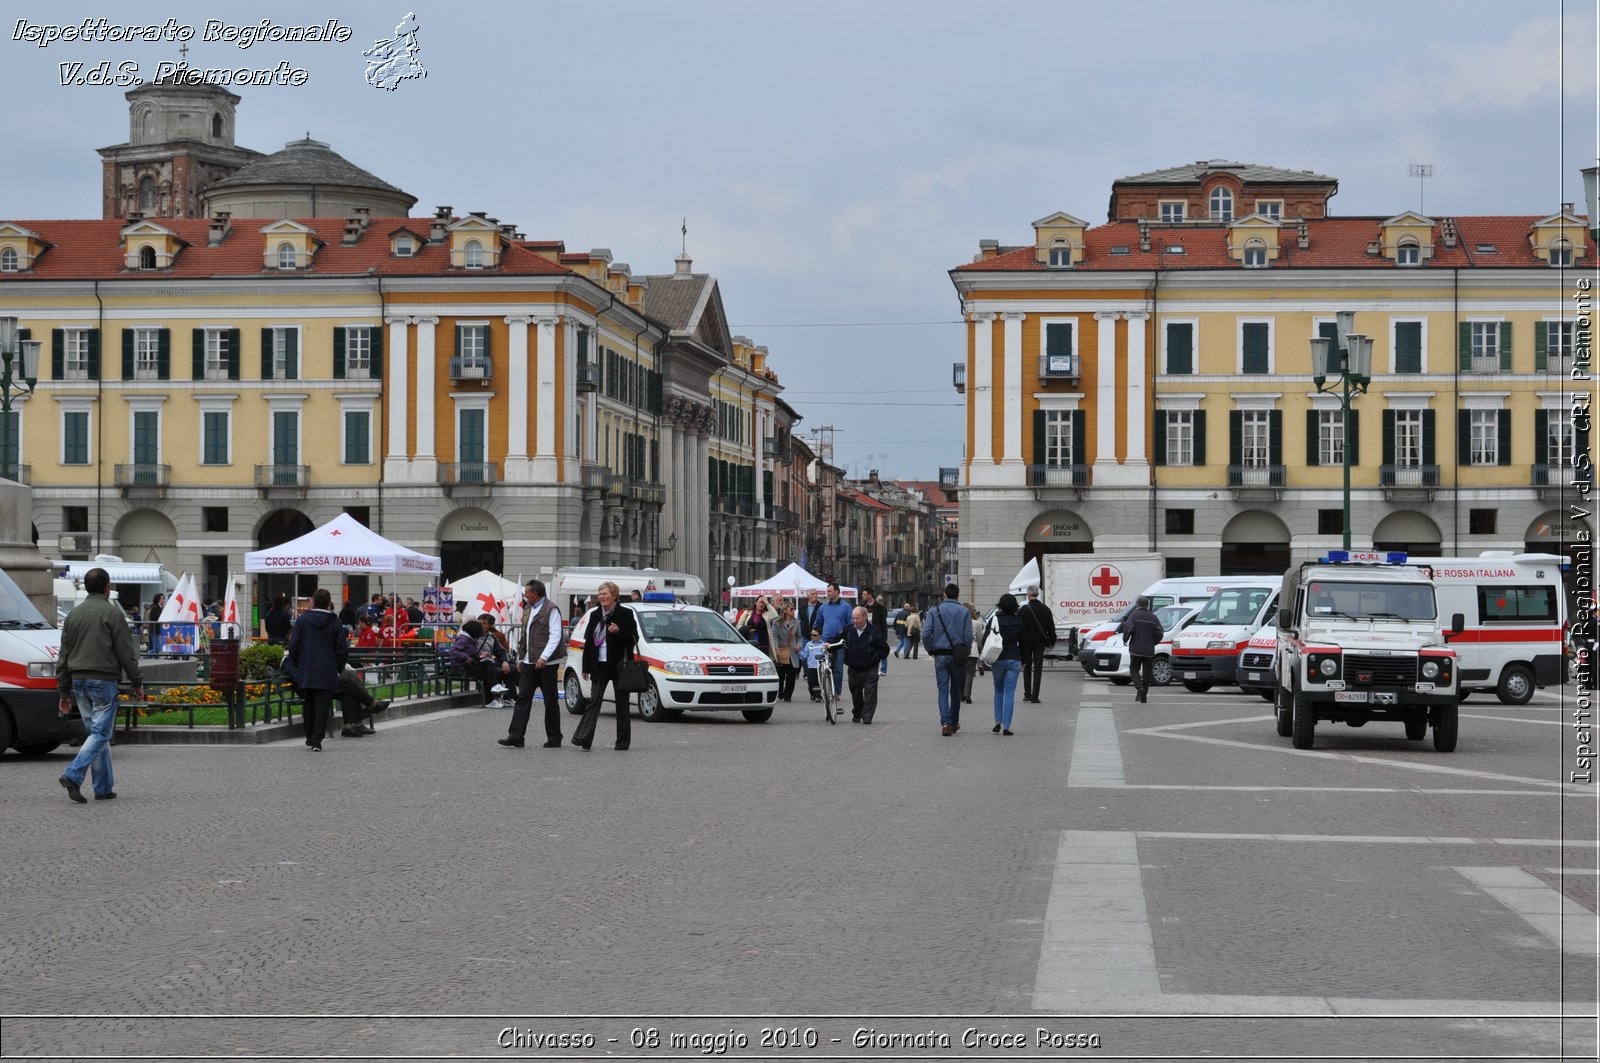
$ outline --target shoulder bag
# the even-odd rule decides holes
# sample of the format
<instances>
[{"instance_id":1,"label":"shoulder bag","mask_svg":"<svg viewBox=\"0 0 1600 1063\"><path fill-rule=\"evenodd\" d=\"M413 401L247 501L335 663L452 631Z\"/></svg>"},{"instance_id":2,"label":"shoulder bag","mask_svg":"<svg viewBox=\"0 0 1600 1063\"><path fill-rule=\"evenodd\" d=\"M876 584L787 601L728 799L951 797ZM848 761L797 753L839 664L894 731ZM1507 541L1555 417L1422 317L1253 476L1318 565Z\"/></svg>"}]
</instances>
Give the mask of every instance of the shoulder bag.
<instances>
[{"instance_id":1,"label":"shoulder bag","mask_svg":"<svg viewBox=\"0 0 1600 1063\"><path fill-rule=\"evenodd\" d=\"M981 649L981 658L986 665L992 665L999 659L1004 651L1004 639L993 616L985 627L985 635Z\"/></svg>"},{"instance_id":2,"label":"shoulder bag","mask_svg":"<svg viewBox=\"0 0 1600 1063\"><path fill-rule=\"evenodd\" d=\"M938 620L948 646L948 655L959 661L965 662L970 654L970 644L965 642L957 642L951 638L941 607L936 606L932 611L934 617Z\"/></svg>"}]
</instances>

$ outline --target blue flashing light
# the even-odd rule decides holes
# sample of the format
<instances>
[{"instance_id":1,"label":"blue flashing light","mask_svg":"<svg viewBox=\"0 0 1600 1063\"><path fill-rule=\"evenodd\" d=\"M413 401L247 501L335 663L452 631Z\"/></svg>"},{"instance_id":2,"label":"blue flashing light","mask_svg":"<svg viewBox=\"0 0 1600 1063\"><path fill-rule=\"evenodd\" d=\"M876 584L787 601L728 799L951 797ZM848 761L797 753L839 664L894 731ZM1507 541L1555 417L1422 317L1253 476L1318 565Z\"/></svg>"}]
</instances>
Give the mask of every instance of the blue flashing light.
<instances>
[{"instance_id":1,"label":"blue flashing light","mask_svg":"<svg viewBox=\"0 0 1600 1063\"><path fill-rule=\"evenodd\" d=\"M1370 564L1403 565L1408 563L1408 553L1403 551L1389 551L1381 553L1374 551L1360 551L1330 550L1323 559L1323 563L1336 564L1361 563Z\"/></svg>"},{"instance_id":2,"label":"blue flashing light","mask_svg":"<svg viewBox=\"0 0 1600 1063\"><path fill-rule=\"evenodd\" d=\"M642 601L647 602L666 603L670 604L676 601L675 595L670 592L653 591L642 593Z\"/></svg>"}]
</instances>

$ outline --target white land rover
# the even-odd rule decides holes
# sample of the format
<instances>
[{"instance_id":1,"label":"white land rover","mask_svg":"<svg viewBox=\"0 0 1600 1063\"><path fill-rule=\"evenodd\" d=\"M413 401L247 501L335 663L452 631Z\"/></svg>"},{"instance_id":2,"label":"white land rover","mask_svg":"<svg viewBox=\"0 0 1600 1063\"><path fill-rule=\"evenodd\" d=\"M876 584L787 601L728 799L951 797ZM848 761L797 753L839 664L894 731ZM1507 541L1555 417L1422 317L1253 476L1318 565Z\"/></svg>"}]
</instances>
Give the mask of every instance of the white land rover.
<instances>
[{"instance_id":1,"label":"white land rover","mask_svg":"<svg viewBox=\"0 0 1600 1063\"><path fill-rule=\"evenodd\" d=\"M1402 722L1407 739L1422 740L1432 726L1434 749L1449 753L1457 747L1458 697L1456 655L1446 642L1464 628L1464 618L1456 613L1446 627L1440 623L1434 587L1426 566L1406 566L1397 555L1334 552L1323 562L1307 563L1286 573L1279 600L1275 715L1278 735L1291 738L1295 749L1312 748L1317 721L1324 720L1360 727L1373 720Z\"/></svg>"}]
</instances>

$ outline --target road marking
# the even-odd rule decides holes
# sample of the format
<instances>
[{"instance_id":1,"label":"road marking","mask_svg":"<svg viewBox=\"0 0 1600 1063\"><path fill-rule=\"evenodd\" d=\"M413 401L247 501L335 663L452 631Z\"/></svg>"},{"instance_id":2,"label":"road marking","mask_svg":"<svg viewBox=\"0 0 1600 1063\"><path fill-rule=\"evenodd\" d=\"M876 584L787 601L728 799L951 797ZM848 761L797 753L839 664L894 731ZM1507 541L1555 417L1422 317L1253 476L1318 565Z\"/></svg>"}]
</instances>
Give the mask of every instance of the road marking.
<instances>
[{"instance_id":1,"label":"road marking","mask_svg":"<svg viewBox=\"0 0 1600 1063\"><path fill-rule=\"evenodd\" d=\"M1600 955L1600 943L1597 939L1597 918L1595 914L1521 868L1507 867L1458 867L1453 868L1485 893L1517 915L1564 952L1585 955Z\"/></svg>"},{"instance_id":2,"label":"road marking","mask_svg":"<svg viewBox=\"0 0 1600 1063\"><path fill-rule=\"evenodd\" d=\"M1160 726L1127 730L1126 734L1162 737L1285 755L1336 760L1407 770L1537 786L1593 796L1593 788L1563 782L1458 768L1427 762L1387 760L1379 757L1321 750L1301 750L1288 747L1195 735L1174 733L1180 730L1262 720L1262 716Z\"/></svg>"},{"instance_id":3,"label":"road marking","mask_svg":"<svg viewBox=\"0 0 1600 1063\"><path fill-rule=\"evenodd\" d=\"M1460 713L1460 717L1464 719L1474 719L1507 722L1513 722L1552 726L1567 726L1567 722L1563 720L1549 720L1496 716L1476 714Z\"/></svg>"},{"instance_id":4,"label":"road marking","mask_svg":"<svg viewBox=\"0 0 1600 1063\"><path fill-rule=\"evenodd\" d=\"M1560 1001L1510 1001L1320 997L1162 993L1136 846L1142 837L1179 835L1147 832L1067 830L1060 833L1032 1000L1033 1010L1048 1013L1176 1015L1350 1015L1414 1017L1428 1015L1477 1016L1500 1019L1546 1019L1577 1015ZM1526 1034L1539 1040L1553 1035L1543 1023L1532 1023ZM1235 838L1231 835L1188 835L1209 838Z\"/></svg>"},{"instance_id":5,"label":"road marking","mask_svg":"<svg viewBox=\"0 0 1600 1063\"><path fill-rule=\"evenodd\" d=\"M1305 793L1322 793L1427 794L1469 796L1533 796L1547 799L1553 796L1568 800L1593 801L1593 793L1568 792L1554 795L1549 790L1510 790L1486 788L1370 787L1234 785L1224 784L1102 784L1086 782L1072 782L1067 785L1082 788L1145 790Z\"/></svg>"},{"instance_id":6,"label":"road marking","mask_svg":"<svg viewBox=\"0 0 1600 1063\"><path fill-rule=\"evenodd\" d=\"M1282 834L1264 833L1152 831L1143 830L1135 832L1139 839L1177 839L1286 842L1434 845L1472 845L1491 844L1500 846L1552 848L1600 848L1600 841L1590 840L1479 838L1456 836L1387 836L1320 834Z\"/></svg>"},{"instance_id":7,"label":"road marking","mask_svg":"<svg viewBox=\"0 0 1600 1063\"><path fill-rule=\"evenodd\" d=\"M1124 787L1125 781L1117 727L1110 708L1107 704L1088 703L1080 705L1066 783L1067 787Z\"/></svg>"}]
</instances>

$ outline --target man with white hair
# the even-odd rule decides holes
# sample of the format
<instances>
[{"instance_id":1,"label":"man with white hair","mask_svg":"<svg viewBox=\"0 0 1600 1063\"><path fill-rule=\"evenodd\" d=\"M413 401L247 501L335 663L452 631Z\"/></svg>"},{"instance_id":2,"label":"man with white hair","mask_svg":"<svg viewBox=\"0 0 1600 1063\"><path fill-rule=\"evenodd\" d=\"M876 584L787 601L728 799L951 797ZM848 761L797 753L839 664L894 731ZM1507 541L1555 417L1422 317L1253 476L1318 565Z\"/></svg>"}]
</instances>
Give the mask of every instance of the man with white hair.
<instances>
[{"instance_id":1,"label":"man with white hair","mask_svg":"<svg viewBox=\"0 0 1600 1063\"><path fill-rule=\"evenodd\" d=\"M1054 618L1048 607L1039 600L1040 588L1035 584L1027 588L1027 601L1018 612L1022 627L1022 676L1025 702L1039 703L1044 652L1056 643Z\"/></svg>"},{"instance_id":2,"label":"man with white hair","mask_svg":"<svg viewBox=\"0 0 1600 1063\"><path fill-rule=\"evenodd\" d=\"M869 622L867 609L857 605L852 611L851 624L846 626L842 634L844 662L848 673L848 682L852 700L852 722L871 724L876 708L880 663L888 656L889 648L881 632Z\"/></svg>"}]
</instances>

